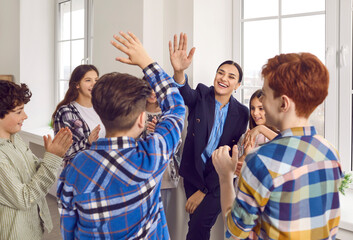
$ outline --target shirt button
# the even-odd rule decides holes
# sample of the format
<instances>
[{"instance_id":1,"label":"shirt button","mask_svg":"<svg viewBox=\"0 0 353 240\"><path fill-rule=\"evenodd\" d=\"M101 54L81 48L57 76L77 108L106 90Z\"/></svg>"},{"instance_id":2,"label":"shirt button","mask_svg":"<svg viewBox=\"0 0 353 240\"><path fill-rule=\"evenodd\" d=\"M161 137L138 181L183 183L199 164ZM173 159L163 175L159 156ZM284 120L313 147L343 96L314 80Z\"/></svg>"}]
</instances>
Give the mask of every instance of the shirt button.
<instances>
[{"instance_id":1,"label":"shirt button","mask_svg":"<svg viewBox=\"0 0 353 240\"><path fill-rule=\"evenodd\" d=\"M195 136L194 132L193 134L192 132L192 136Z\"/></svg>"},{"instance_id":2,"label":"shirt button","mask_svg":"<svg viewBox=\"0 0 353 240\"><path fill-rule=\"evenodd\" d=\"M198 123L200 123L200 119L197 118L196 121Z\"/></svg>"}]
</instances>

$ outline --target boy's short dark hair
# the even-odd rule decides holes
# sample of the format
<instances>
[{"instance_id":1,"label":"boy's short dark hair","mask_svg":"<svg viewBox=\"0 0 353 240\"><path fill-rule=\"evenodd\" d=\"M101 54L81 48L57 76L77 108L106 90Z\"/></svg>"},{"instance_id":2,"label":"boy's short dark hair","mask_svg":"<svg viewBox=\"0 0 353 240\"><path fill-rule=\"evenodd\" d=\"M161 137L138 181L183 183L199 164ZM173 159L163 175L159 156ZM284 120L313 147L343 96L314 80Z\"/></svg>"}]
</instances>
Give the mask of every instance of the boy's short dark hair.
<instances>
[{"instance_id":1,"label":"boy's short dark hair","mask_svg":"<svg viewBox=\"0 0 353 240\"><path fill-rule=\"evenodd\" d=\"M151 94L151 89L148 82L128 74L113 72L102 76L95 85L92 91L92 101L93 107L101 119L104 125L107 130L119 130L117 131L129 130L134 124L139 114L145 110L146 106L146 100Z\"/></svg>"},{"instance_id":2,"label":"boy's short dark hair","mask_svg":"<svg viewBox=\"0 0 353 240\"><path fill-rule=\"evenodd\" d=\"M23 84L18 85L12 82L3 80L0 80L0 119L3 119L5 116L7 114L18 106L25 104L29 102L32 95L26 84L21 83Z\"/></svg>"}]
</instances>

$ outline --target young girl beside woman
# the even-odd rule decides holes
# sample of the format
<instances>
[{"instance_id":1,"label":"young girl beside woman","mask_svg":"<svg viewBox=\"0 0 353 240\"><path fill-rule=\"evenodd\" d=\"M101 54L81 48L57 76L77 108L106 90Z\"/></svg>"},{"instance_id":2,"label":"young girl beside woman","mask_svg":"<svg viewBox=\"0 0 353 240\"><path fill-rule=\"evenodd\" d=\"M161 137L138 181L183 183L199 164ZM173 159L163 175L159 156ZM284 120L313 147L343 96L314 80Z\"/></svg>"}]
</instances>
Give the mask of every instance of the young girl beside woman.
<instances>
[{"instance_id":1,"label":"young girl beside woman","mask_svg":"<svg viewBox=\"0 0 353 240\"><path fill-rule=\"evenodd\" d=\"M163 176L161 184L161 196L163 204L164 210L167 214L167 211L170 200L172 189L177 187L179 181L178 166L180 162L181 155L180 151L181 139L180 140L178 149L173 157L169 162ZM146 129L142 132L141 137L145 140L149 134L154 132L156 124L159 122L162 116L162 112L156 97L156 93L152 90L151 97L147 98L146 109Z\"/></svg>"},{"instance_id":2,"label":"young girl beside woman","mask_svg":"<svg viewBox=\"0 0 353 240\"><path fill-rule=\"evenodd\" d=\"M99 73L96 67L92 65L80 65L75 68L71 75L68 89L63 100L58 105L52 116L52 120L55 134L63 127L67 127L71 130L73 138L73 144L66 153L64 158L65 166L74 158L77 153L90 147L92 143L100 137L105 137L105 129L99 117L93 108L91 100L91 92L96 82L97 82Z\"/></svg>"},{"instance_id":3,"label":"young girl beside woman","mask_svg":"<svg viewBox=\"0 0 353 240\"><path fill-rule=\"evenodd\" d=\"M249 124L249 130L244 134L242 136L238 142L238 149L239 157L238 164L236 172L236 175L239 175L242 166L243 160L244 162L246 156L252 149L261 145L271 140L277 136L278 130L266 125L266 120L265 111L260 100L263 93L261 88L253 93L250 99L249 104L250 111Z\"/></svg>"}]
</instances>

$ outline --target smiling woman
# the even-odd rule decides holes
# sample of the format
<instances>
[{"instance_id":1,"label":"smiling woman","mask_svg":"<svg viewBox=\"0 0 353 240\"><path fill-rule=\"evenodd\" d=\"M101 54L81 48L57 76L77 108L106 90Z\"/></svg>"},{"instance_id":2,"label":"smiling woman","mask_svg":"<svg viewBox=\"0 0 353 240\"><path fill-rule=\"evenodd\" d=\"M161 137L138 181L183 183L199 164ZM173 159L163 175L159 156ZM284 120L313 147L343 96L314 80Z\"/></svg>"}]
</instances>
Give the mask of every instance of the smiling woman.
<instances>
[{"instance_id":1,"label":"smiling woman","mask_svg":"<svg viewBox=\"0 0 353 240\"><path fill-rule=\"evenodd\" d=\"M242 78L242 69L238 64L232 61L224 61L218 68L214 80L214 86L208 87L203 84L199 84L194 91L189 85L187 77L184 73L191 63L195 49L193 47L187 56L187 35L182 33L178 44L176 34L174 37L174 47L169 43L170 58L174 71L174 79L178 83L180 92L189 110L187 135L185 142L180 168L180 174L184 179L184 187L187 200L185 208L190 215L189 227L186 239L193 239L206 240L210 238L210 232L221 210L219 192L219 181L218 176L213 166L211 155L214 150L220 146L227 145L231 147L237 143L241 135L245 132L248 122L248 109L234 98L232 94L240 85Z\"/></svg>"}]
</instances>

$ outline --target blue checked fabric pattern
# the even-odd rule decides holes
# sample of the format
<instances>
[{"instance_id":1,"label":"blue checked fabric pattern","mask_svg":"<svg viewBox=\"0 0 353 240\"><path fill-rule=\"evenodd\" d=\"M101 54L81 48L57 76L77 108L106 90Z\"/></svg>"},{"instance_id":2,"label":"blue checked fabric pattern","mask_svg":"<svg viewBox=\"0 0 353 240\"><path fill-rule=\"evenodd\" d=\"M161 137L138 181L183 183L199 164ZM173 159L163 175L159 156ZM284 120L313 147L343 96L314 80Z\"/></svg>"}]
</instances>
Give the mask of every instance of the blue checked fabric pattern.
<instances>
[{"instance_id":1,"label":"blue checked fabric pattern","mask_svg":"<svg viewBox=\"0 0 353 240\"><path fill-rule=\"evenodd\" d=\"M275 139L256 149L246 157L239 180L233 207L226 217L228 229L228 233L241 239L335 239L337 233L340 215L338 187L342 176L338 153L327 140L317 134L314 127L291 128L282 132Z\"/></svg>"},{"instance_id":2,"label":"blue checked fabric pattern","mask_svg":"<svg viewBox=\"0 0 353 240\"><path fill-rule=\"evenodd\" d=\"M127 137L109 138L102 138L92 144L91 148L78 154L62 173L59 180L57 196L61 218L61 231L64 239L170 239L165 216L160 196L161 179L168 161L175 152L183 129L185 114L184 102L172 79L155 63L148 66L144 71L147 79L155 90L163 113L161 120L157 125L154 133L148 136L146 140Z\"/></svg>"}]
</instances>

